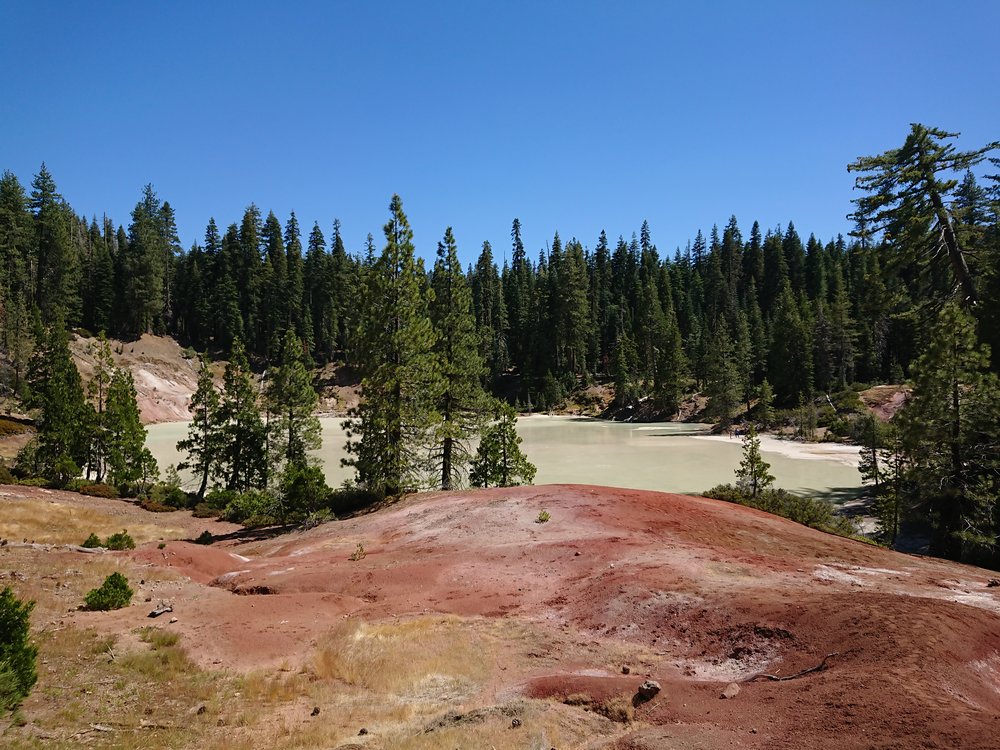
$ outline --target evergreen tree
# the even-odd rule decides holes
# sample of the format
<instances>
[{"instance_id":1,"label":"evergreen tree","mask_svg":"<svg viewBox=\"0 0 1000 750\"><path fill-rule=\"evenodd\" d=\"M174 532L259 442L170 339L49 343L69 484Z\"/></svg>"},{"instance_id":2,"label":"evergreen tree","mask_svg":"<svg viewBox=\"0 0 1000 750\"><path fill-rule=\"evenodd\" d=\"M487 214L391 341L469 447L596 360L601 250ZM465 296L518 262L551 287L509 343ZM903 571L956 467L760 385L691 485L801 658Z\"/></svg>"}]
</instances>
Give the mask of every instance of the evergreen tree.
<instances>
[{"instance_id":1,"label":"evergreen tree","mask_svg":"<svg viewBox=\"0 0 1000 750\"><path fill-rule=\"evenodd\" d=\"M305 466L311 462L307 452L321 448L321 428L319 420L314 413L318 400L310 375L305 366L303 344L290 328L285 333L281 348L281 362L277 368L272 368L265 392L269 420L268 427L268 445L270 456L270 465L274 467Z\"/></svg>"},{"instance_id":2,"label":"evergreen tree","mask_svg":"<svg viewBox=\"0 0 1000 750\"><path fill-rule=\"evenodd\" d=\"M772 333L772 341L769 354L768 377L772 383L777 401L784 404L794 404L812 394L812 356L809 330L802 316L789 284L786 280L776 307Z\"/></svg>"},{"instance_id":3,"label":"evergreen tree","mask_svg":"<svg viewBox=\"0 0 1000 750\"><path fill-rule=\"evenodd\" d=\"M485 371L479 345L472 308L472 295L458 257L455 239L449 226L439 246L432 279L433 296L429 309L437 340L435 350L440 364L443 386L436 406L442 421L437 425L435 445L432 451L432 469L437 469L441 488L445 491L457 486L471 458L470 442L480 432L486 407L486 396L480 383Z\"/></svg>"},{"instance_id":4,"label":"evergreen tree","mask_svg":"<svg viewBox=\"0 0 1000 750\"><path fill-rule=\"evenodd\" d=\"M755 426L751 422L743 440L743 453L739 467L736 472L738 486L745 492L749 492L750 498L755 498L763 491L767 489L773 484L775 477L769 473L770 464L763 459L760 450L760 440L756 432Z\"/></svg>"},{"instance_id":5,"label":"evergreen tree","mask_svg":"<svg viewBox=\"0 0 1000 750\"><path fill-rule=\"evenodd\" d=\"M740 374L735 360L733 344L725 325L719 325L714 335L709 349L707 375L705 390L709 398L707 413L719 422L720 426L728 427L734 414L739 407L742 398Z\"/></svg>"},{"instance_id":6,"label":"evergreen tree","mask_svg":"<svg viewBox=\"0 0 1000 750\"><path fill-rule=\"evenodd\" d=\"M894 251L904 262L921 264L946 260L964 303L972 306L978 298L976 287L949 203L958 182L943 175L964 171L984 160L990 151L1000 146L995 142L974 151L958 152L949 141L959 135L913 123L903 146L876 156L860 157L847 167L849 172L859 172L854 186L867 194L853 201L857 207L854 218L865 222L870 232L884 231Z\"/></svg>"},{"instance_id":7,"label":"evergreen tree","mask_svg":"<svg viewBox=\"0 0 1000 750\"><path fill-rule=\"evenodd\" d=\"M487 367L488 375L487 379L490 384L495 384L506 371L509 365L506 331L507 327L507 314L500 277L493 259L490 243L485 241L472 275L471 291L481 355Z\"/></svg>"},{"instance_id":8,"label":"evergreen tree","mask_svg":"<svg viewBox=\"0 0 1000 750\"><path fill-rule=\"evenodd\" d=\"M988 372L989 354L976 340L973 320L953 302L945 306L931 331L928 346L912 368L914 384L910 399L897 418L914 488L914 502L927 508L935 531L931 552L953 559L961 559L964 553L994 544L996 535L994 508L1000 487L1000 390L996 374Z\"/></svg>"},{"instance_id":9,"label":"evergreen tree","mask_svg":"<svg viewBox=\"0 0 1000 750\"><path fill-rule=\"evenodd\" d=\"M188 429L187 437L176 444L177 450L186 454L186 458L176 466L178 470L192 470L199 479L199 487L196 494L198 503L203 500L211 476L215 473L224 448L224 435L220 412L220 396L207 361L203 358L200 365L196 390L191 399L191 407L192 419Z\"/></svg>"},{"instance_id":10,"label":"evergreen tree","mask_svg":"<svg viewBox=\"0 0 1000 750\"><path fill-rule=\"evenodd\" d=\"M658 346L656 368L655 395L663 410L673 415L678 411L685 391L687 364L680 331L672 308L665 318L664 331Z\"/></svg>"},{"instance_id":11,"label":"evergreen tree","mask_svg":"<svg viewBox=\"0 0 1000 750\"><path fill-rule=\"evenodd\" d=\"M117 368L112 375L108 388L105 414L106 424L111 437L108 445L107 474L111 483L118 485L137 486L142 490L150 485L159 476L155 460L145 444L147 433L141 421L133 377L130 371Z\"/></svg>"},{"instance_id":12,"label":"evergreen tree","mask_svg":"<svg viewBox=\"0 0 1000 750\"><path fill-rule=\"evenodd\" d=\"M36 437L19 457L18 464L24 463L34 474L47 477L61 483L78 476L88 457L89 415L79 374L70 354L68 334L62 321L57 318L44 336L38 335L42 342L31 363L29 375L30 391L27 406L39 412L35 421L37 433Z\"/></svg>"},{"instance_id":13,"label":"evergreen tree","mask_svg":"<svg viewBox=\"0 0 1000 750\"><path fill-rule=\"evenodd\" d=\"M344 423L348 433L347 451L351 455L344 463L355 468L358 480L370 491L380 494L393 495L418 485L425 469L427 443L441 418L436 408L442 389L439 361L434 351L437 337L428 314L427 296L422 269L414 257L413 236L398 195L394 195L389 207L391 216L384 228L386 246L368 273L359 339L364 347L360 361L365 370L361 388L362 403L350 413L354 420Z\"/></svg>"},{"instance_id":14,"label":"evergreen tree","mask_svg":"<svg viewBox=\"0 0 1000 750\"><path fill-rule=\"evenodd\" d=\"M129 227L127 249L123 254L124 278L122 331L128 335L138 336L144 333L162 332L164 328L164 311L167 301L163 292L167 286L167 263L172 253L171 238L164 220L164 207L150 184L146 184L143 195L132 212L132 221Z\"/></svg>"},{"instance_id":15,"label":"evergreen tree","mask_svg":"<svg viewBox=\"0 0 1000 750\"><path fill-rule=\"evenodd\" d=\"M529 461L520 448L522 440L516 431L517 414L509 404L499 404L495 423L484 431L470 474L470 481L474 487L507 487L533 483L537 468Z\"/></svg>"},{"instance_id":16,"label":"evergreen tree","mask_svg":"<svg viewBox=\"0 0 1000 750\"><path fill-rule=\"evenodd\" d=\"M87 477L94 471L97 482L102 482L106 472L111 443L114 437L107 419L107 404L111 381L115 371L115 366L110 345L102 332L96 342L92 342L88 348L90 356L94 358L94 370L87 387L87 394L90 399L93 412L90 426L91 432L90 448L87 463Z\"/></svg>"},{"instance_id":17,"label":"evergreen tree","mask_svg":"<svg viewBox=\"0 0 1000 750\"><path fill-rule=\"evenodd\" d=\"M757 393L757 406L755 412L755 417L762 427L766 429L772 426L774 419L773 407L774 395L769 381L765 378L759 387Z\"/></svg>"},{"instance_id":18,"label":"evergreen tree","mask_svg":"<svg viewBox=\"0 0 1000 750\"><path fill-rule=\"evenodd\" d=\"M624 332L619 336L615 349L612 366L614 376L615 404L621 407L626 406L637 398L639 394L638 386L635 381L635 376L638 358L635 345L631 338Z\"/></svg>"},{"instance_id":19,"label":"evergreen tree","mask_svg":"<svg viewBox=\"0 0 1000 750\"><path fill-rule=\"evenodd\" d=\"M266 485L267 472L266 439L265 429L257 403L257 392L242 341L236 338L223 377L223 387L219 410L219 420L222 425L223 444L218 470L225 483L226 489L241 492Z\"/></svg>"},{"instance_id":20,"label":"evergreen tree","mask_svg":"<svg viewBox=\"0 0 1000 750\"><path fill-rule=\"evenodd\" d=\"M34 276L35 300L42 311L45 323L75 324L79 319L80 312L79 281L80 275L79 260L70 235L72 215L62 196L58 193L51 174L43 163L32 184L30 206L35 218L35 251Z\"/></svg>"}]
</instances>

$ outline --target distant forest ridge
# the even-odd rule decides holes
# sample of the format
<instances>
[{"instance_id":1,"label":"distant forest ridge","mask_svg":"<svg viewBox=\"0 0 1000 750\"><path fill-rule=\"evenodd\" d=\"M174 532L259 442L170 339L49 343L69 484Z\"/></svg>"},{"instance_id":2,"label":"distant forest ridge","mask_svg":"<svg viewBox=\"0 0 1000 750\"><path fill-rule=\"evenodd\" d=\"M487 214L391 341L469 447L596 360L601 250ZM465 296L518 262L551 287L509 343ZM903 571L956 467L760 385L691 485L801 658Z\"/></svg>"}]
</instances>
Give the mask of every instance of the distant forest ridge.
<instances>
[{"instance_id":1,"label":"distant forest ridge","mask_svg":"<svg viewBox=\"0 0 1000 750\"><path fill-rule=\"evenodd\" d=\"M913 249L934 233L934 216L902 236L879 215L879 206L859 206L856 232L824 242L811 235L804 239L793 224L763 230L755 221L747 232L733 217L669 255L658 251L646 222L636 233L611 239L602 231L592 250L556 234L547 248L532 256L523 245L519 220L512 220L510 263L499 269L488 241L468 273L487 386L514 372L520 376L516 397L537 407L552 404L582 376L614 377L625 397L654 394L670 409L687 389L704 389L721 368L742 397L768 379L778 403L787 404L855 382L901 381L922 347L929 304L962 285L941 248ZM5 172L0 183L0 288L4 350L19 371L27 365L33 319L129 338L148 332L172 335L192 347L228 353L238 337L257 361L273 359L287 329L302 339L313 361L355 363L360 354L358 301L379 251L371 234L365 248L348 253L335 220L328 240L317 222L305 238L294 212L284 222L251 204L238 222L223 229L211 218L202 241L186 250L179 245L173 208L146 185L126 227L77 216L43 163L28 193L15 175ZM976 311L980 320L998 321L996 180L983 187L969 168L941 191L954 232L961 237L968 275L978 287ZM980 325L982 340L993 345L995 367L1000 324ZM942 170L963 166L942 162Z\"/></svg>"}]
</instances>

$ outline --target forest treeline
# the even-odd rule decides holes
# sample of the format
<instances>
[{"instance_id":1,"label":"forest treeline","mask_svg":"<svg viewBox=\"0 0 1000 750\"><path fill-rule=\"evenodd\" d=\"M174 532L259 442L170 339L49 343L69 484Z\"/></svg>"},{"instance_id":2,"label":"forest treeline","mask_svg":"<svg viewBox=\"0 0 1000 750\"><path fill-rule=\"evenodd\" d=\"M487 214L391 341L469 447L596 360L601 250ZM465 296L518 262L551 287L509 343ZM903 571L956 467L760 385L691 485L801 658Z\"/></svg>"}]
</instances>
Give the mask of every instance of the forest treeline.
<instances>
[{"instance_id":1,"label":"forest treeline","mask_svg":"<svg viewBox=\"0 0 1000 750\"><path fill-rule=\"evenodd\" d=\"M741 227L735 216L669 252L656 245L649 223L613 239L604 231L589 245L556 234L544 248L530 254L513 219L508 261L498 266L494 248L484 241L474 264L457 266L457 244L449 229L438 244L439 274L416 256L400 201L394 197L381 254L371 234L364 248L347 251L336 220L328 239L318 222L305 237L294 213L283 220L252 205L224 230L211 218L201 241L184 250L178 240L173 209L147 185L126 226L76 215L43 165L27 189L8 171L0 182L2 344L12 367L11 387L20 390L35 331L55 321L128 339L146 332L169 334L196 348L227 355L238 340L259 365L278 359L287 332L296 336L312 364L339 361L351 366L387 399L399 372L380 371L383 361L420 363L420 350L431 351L444 337L431 320L433 301L459 282L471 295L468 321L449 320L448 326L471 327L477 358L460 366L489 390L528 410L556 405L570 389L593 378L613 380L619 406L648 396L665 415L677 411L687 394L706 393L709 415L724 423L753 403L793 407L859 383L918 381L943 363L930 362L944 319L951 333L964 331L967 370L983 383L952 382L960 396L988 393L1000 363L1000 194L996 177L975 172L996 145L957 153L952 134L915 124L902 147L848 165L858 176L851 235L822 239L801 233L794 225ZM995 537L997 478L987 460L968 463L996 438L986 427L966 428L964 407L946 435L952 458L939 458L960 500L931 502L932 489L903 488L920 474L902 472L894 487L940 530L937 548L958 556L963 539L980 545ZM904 458L914 473L926 456L913 426ZM871 459L888 449L890 438L871 428ZM875 469L879 491L887 484L881 463ZM413 309L378 309L408 299ZM354 457L372 448L361 435ZM429 359L427 372L440 370L441 357ZM396 470L385 486L394 488L403 476ZM383 450L378 460L402 462ZM975 505L949 517L963 503Z\"/></svg>"}]
</instances>

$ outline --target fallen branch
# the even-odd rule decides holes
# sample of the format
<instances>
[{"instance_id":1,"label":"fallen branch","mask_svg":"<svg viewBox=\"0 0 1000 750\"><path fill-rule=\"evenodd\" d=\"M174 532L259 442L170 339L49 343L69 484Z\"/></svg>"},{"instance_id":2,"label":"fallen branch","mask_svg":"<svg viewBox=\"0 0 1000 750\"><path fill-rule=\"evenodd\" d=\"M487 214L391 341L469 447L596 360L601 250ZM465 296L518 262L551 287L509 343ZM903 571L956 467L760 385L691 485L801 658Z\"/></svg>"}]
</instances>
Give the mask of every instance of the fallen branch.
<instances>
[{"instance_id":1,"label":"fallen branch","mask_svg":"<svg viewBox=\"0 0 1000 750\"><path fill-rule=\"evenodd\" d=\"M764 673L757 673L743 680L742 682L751 682L762 678L774 681L786 681L798 678L810 673L820 671L826 668L826 663L831 657L838 656L840 652L833 652L826 655L819 664L790 675L785 676L781 676Z\"/></svg>"}]
</instances>

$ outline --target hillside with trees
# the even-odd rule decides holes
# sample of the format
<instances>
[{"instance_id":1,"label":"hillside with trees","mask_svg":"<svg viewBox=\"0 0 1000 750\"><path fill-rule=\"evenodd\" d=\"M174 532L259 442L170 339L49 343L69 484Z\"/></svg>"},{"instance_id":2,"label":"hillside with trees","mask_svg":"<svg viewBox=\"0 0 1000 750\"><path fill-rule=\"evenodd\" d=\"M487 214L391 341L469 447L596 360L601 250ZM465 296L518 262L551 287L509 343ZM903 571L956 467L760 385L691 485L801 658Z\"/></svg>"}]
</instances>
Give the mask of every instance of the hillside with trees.
<instances>
[{"instance_id":1,"label":"hillside with trees","mask_svg":"<svg viewBox=\"0 0 1000 750\"><path fill-rule=\"evenodd\" d=\"M202 240L184 249L178 239L173 208L147 184L126 224L77 216L43 163L27 189L7 171L0 180L0 343L6 358L4 386L38 411L40 429L73 418L83 400L80 384L57 378L41 389L30 373L72 328L131 339L147 332L175 336L184 345L228 359L231 365L218 408L207 394L202 402L230 431L260 429L251 422L263 412L282 426L269 431L264 453L241 443L234 432L206 476L207 434L192 436L193 461L205 477L223 476L222 487L243 492L298 470L315 433L306 414L315 403L306 392L308 368L335 361L353 368L362 378L349 452L360 482L380 494L420 485L416 475L436 476L436 486L454 487L471 465L470 437L505 419L494 398L499 396L526 412L557 405L571 390L598 380L613 383L617 406L651 401L660 415L670 416L693 393L705 394L708 415L722 425L746 417L768 427L773 409L800 410L805 424L822 404L854 400L860 384L913 382L907 405L889 427L858 419L836 425L840 434L868 445L869 471L888 537L894 535L901 514L916 514L931 524L935 551L959 559L993 560L999 526L1000 183L992 172L995 143L964 153L955 149L955 134L914 124L900 147L847 167L857 175L853 233L819 239L791 223L765 226L755 220L748 230L734 216L670 250L657 245L645 221L637 231L601 232L591 247L558 234L532 256L522 241L521 222L511 223L510 262L499 267L488 241L465 270L458 261L459 248L450 228L430 269L419 256L400 199L394 195L385 229L385 246L370 235L365 247L349 252L336 220L328 237L318 222L305 234L294 212L283 220L252 205L224 229L210 218ZM62 474L88 464L76 431L57 427L39 446L46 471ZM262 397L246 389L246 373L268 371L269 383Z\"/></svg>"}]
</instances>

